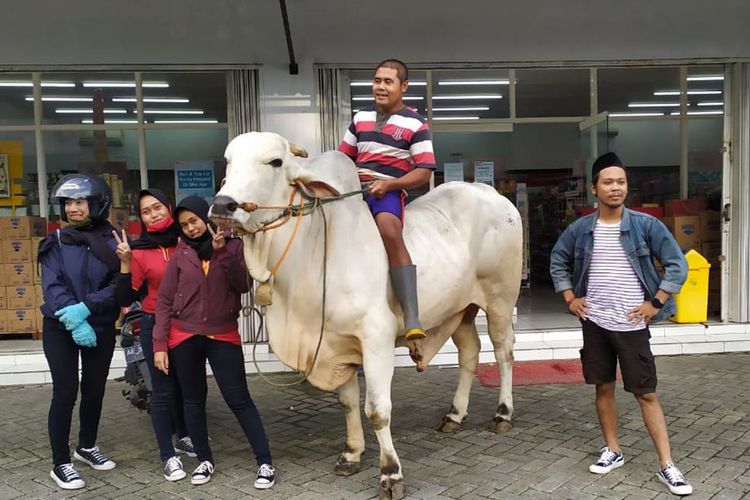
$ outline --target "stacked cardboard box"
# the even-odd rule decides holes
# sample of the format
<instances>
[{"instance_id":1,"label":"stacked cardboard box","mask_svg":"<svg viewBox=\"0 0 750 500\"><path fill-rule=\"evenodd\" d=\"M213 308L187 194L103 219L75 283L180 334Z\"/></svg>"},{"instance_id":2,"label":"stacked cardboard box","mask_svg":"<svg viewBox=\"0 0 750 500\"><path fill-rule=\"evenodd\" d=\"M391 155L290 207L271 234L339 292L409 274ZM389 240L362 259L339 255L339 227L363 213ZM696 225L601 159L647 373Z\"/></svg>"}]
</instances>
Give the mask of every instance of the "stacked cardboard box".
<instances>
[{"instance_id":1,"label":"stacked cardboard box","mask_svg":"<svg viewBox=\"0 0 750 500\"><path fill-rule=\"evenodd\" d=\"M41 330L41 315L38 308L42 301L40 276L37 271L36 256L39 243L47 232L47 223L45 218L25 216L23 217L0 217L0 274L2 281L0 288L0 333L30 333L36 336Z\"/></svg>"}]
</instances>

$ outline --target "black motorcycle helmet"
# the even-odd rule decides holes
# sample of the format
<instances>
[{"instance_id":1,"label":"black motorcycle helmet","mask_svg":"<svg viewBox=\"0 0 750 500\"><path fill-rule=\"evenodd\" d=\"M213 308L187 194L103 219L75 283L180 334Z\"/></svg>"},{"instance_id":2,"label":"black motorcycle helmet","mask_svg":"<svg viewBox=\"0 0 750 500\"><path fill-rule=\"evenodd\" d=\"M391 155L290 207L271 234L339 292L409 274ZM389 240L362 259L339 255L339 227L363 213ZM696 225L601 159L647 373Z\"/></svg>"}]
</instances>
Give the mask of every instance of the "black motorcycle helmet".
<instances>
[{"instance_id":1,"label":"black motorcycle helmet","mask_svg":"<svg viewBox=\"0 0 750 500\"><path fill-rule=\"evenodd\" d=\"M59 204L60 213L62 220L68 222L67 214L65 212L65 201L68 199L86 199L89 207L90 217L94 222L104 222L108 217L112 202L112 193L108 184L98 176L79 173L66 175L57 182L52 191L52 201Z\"/></svg>"}]
</instances>

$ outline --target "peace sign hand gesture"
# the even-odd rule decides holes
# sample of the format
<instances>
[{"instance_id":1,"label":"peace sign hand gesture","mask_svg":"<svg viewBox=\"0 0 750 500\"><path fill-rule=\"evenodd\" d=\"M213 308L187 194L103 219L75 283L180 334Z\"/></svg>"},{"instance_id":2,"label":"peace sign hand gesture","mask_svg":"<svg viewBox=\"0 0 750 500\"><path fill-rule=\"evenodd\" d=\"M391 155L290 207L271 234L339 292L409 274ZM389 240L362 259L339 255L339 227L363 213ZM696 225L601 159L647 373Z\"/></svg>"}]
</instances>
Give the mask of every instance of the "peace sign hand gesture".
<instances>
[{"instance_id":1,"label":"peace sign hand gesture","mask_svg":"<svg viewBox=\"0 0 750 500\"><path fill-rule=\"evenodd\" d=\"M117 243L116 253L121 262L126 263L130 263L132 259L132 251L129 245L126 232L123 228L121 231L121 236L115 231L111 231Z\"/></svg>"},{"instance_id":2,"label":"peace sign hand gesture","mask_svg":"<svg viewBox=\"0 0 750 500\"><path fill-rule=\"evenodd\" d=\"M208 224L208 230L213 238L212 242L213 250L217 250L226 246L226 241L223 230L218 232L214 231L210 224Z\"/></svg>"}]
</instances>

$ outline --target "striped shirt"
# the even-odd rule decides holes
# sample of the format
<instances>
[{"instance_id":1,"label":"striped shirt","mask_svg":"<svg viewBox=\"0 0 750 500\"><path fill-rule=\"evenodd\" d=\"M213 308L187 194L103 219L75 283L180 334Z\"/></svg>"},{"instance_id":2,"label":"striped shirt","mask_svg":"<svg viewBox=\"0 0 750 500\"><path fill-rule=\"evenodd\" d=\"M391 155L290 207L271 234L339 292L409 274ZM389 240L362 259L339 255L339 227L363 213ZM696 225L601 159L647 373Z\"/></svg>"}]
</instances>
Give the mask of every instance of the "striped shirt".
<instances>
[{"instance_id":1,"label":"striped shirt","mask_svg":"<svg viewBox=\"0 0 750 500\"><path fill-rule=\"evenodd\" d=\"M365 167L377 172L395 177L401 177L415 168L435 169L435 159L430 132L426 119L412 109L407 107L389 115L377 113L374 104L356 113L344 137L339 146L339 150L353 159L357 166Z\"/></svg>"},{"instance_id":2,"label":"striped shirt","mask_svg":"<svg viewBox=\"0 0 750 500\"><path fill-rule=\"evenodd\" d=\"M589 273L586 299L589 319L601 327L613 331L631 331L645 328L645 323L640 319L636 324L628 320L628 314L631 310L642 305L644 301L644 293L641 283L625 253L620 242L620 223L608 224L597 221L594 231L594 241Z\"/></svg>"}]
</instances>

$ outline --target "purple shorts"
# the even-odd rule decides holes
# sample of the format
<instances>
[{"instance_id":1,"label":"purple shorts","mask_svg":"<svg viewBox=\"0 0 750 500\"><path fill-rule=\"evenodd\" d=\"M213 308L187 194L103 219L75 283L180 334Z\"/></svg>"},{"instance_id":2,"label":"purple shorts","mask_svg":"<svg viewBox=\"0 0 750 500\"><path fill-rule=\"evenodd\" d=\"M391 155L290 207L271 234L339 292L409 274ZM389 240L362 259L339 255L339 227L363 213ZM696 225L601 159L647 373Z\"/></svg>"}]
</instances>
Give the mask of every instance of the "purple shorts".
<instances>
[{"instance_id":1,"label":"purple shorts","mask_svg":"<svg viewBox=\"0 0 750 500\"><path fill-rule=\"evenodd\" d=\"M368 195L364 198L373 216L383 212L390 213L397 217L403 224L403 217L406 197L404 191L388 191L383 197L379 199L372 195Z\"/></svg>"}]
</instances>

